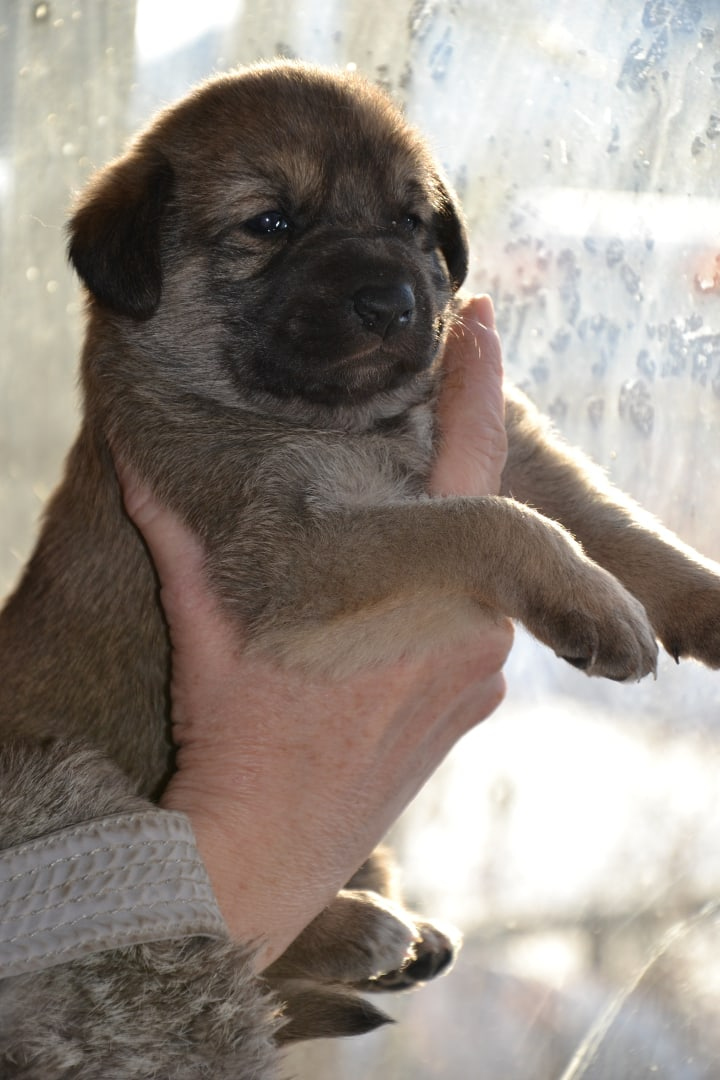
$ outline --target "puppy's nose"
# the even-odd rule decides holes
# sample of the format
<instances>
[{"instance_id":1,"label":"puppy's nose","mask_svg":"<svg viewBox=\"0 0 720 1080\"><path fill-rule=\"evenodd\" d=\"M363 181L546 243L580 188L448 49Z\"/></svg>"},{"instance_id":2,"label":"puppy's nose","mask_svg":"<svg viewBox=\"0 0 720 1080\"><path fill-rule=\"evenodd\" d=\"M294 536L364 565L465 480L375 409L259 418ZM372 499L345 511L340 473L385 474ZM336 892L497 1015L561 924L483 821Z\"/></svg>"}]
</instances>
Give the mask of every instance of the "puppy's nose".
<instances>
[{"instance_id":1,"label":"puppy's nose","mask_svg":"<svg viewBox=\"0 0 720 1080\"><path fill-rule=\"evenodd\" d=\"M388 286L374 285L367 285L357 290L352 299L355 311L366 329L384 338L409 326L413 321L415 310L415 298L411 286L405 282Z\"/></svg>"}]
</instances>

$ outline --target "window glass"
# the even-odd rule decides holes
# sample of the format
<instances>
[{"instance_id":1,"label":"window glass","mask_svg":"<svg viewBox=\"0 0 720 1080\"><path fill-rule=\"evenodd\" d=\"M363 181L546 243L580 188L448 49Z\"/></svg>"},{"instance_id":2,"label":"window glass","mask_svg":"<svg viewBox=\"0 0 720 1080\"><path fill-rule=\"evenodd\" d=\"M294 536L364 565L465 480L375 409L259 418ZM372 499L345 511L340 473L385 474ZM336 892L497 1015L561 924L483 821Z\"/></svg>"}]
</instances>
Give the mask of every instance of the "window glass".
<instances>
[{"instance_id":1,"label":"window glass","mask_svg":"<svg viewBox=\"0 0 720 1080\"><path fill-rule=\"evenodd\" d=\"M508 373L624 488L706 555L720 559L720 24L716 0L604 0L591 4L536 0L356 0L205 0L202 4L109 0L0 1L0 587L10 587L30 546L43 500L57 479L76 422L75 369L82 327L81 299L65 260L63 226L73 193L158 108L213 71L280 54L358 68L387 87L427 136L463 198L473 242L469 288L492 292L504 341ZM433 986L386 1004L399 1024L360 1040L300 1049L292 1060L299 1077L494 1078L506 1080L629 1080L654 1074L673 1080L712 1080L720 1060L717 903L720 896L720 675L664 659L655 682L620 687L588 680L520 633L508 667L508 699L497 715L466 739L394 830L410 896L420 909L461 925L467 942L453 973Z\"/></svg>"}]
</instances>

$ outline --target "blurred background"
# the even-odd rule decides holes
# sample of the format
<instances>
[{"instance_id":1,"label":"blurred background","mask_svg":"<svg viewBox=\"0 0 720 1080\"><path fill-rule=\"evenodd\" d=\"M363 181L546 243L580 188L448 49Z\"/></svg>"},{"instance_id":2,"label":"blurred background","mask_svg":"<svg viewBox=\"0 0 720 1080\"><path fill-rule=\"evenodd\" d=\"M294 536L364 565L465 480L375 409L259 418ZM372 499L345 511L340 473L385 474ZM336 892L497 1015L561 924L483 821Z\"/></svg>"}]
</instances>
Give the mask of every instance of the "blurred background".
<instances>
[{"instance_id":1,"label":"blurred background","mask_svg":"<svg viewBox=\"0 0 720 1080\"><path fill-rule=\"evenodd\" d=\"M43 502L55 483L77 420L75 368L82 327L81 296L65 262L63 225L74 193L156 109L211 72L279 54L359 69L386 87L426 135L463 199L473 241L469 288L492 292L505 345L508 372L615 480L703 553L720 560L720 9L719 0L514 0L204 0L200 5L150 0L0 0L0 591L9 590L29 549ZM466 937L455 971L428 988L383 1003L399 1023L363 1039L304 1047L288 1057L288 1074L303 1078L450 1080L716 1080L720 1072L720 674L663 659L656 680L624 687L590 681L520 633L508 667L508 699L495 716L465 739L393 831L409 897L422 911L454 921Z\"/></svg>"}]
</instances>

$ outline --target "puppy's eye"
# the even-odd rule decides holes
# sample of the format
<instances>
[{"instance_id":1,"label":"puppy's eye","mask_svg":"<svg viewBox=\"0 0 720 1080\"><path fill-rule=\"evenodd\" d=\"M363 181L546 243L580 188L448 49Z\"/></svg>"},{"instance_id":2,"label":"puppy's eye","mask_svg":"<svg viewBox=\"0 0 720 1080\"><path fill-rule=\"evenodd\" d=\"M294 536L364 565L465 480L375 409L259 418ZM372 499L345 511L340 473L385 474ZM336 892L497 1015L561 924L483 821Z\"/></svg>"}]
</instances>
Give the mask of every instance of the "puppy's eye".
<instances>
[{"instance_id":1,"label":"puppy's eye","mask_svg":"<svg viewBox=\"0 0 720 1080\"><path fill-rule=\"evenodd\" d=\"M414 232L420 227L421 223L420 219L417 215L411 214L402 215L402 216L392 222L393 227L403 232L410 233Z\"/></svg>"},{"instance_id":2,"label":"puppy's eye","mask_svg":"<svg viewBox=\"0 0 720 1080\"><path fill-rule=\"evenodd\" d=\"M244 227L250 232L261 235L278 235L288 231L290 227L290 221L282 212L274 210L267 210L244 222Z\"/></svg>"}]
</instances>

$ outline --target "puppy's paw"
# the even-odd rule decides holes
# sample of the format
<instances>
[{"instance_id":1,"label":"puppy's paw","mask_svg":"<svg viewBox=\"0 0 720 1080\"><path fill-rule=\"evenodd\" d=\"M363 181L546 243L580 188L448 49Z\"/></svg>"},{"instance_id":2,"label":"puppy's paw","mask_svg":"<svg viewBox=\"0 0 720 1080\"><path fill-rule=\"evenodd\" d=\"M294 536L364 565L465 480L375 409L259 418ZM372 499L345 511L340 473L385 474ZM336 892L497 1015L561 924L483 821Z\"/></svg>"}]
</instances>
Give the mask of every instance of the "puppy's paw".
<instances>
[{"instance_id":1,"label":"puppy's paw","mask_svg":"<svg viewBox=\"0 0 720 1080\"><path fill-rule=\"evenodd\" d=\"M393 1020L350 988L321 985L308 980L291 978L277 981L272 984L274 991L283 1003L284 1024L280 1029L276 1038L280 1046L307 1039L344 1037L368 1033Z\"/></svg>"},{"instance_id":2,"label":"puppy's paw","mask_svg":"<svg viewBox=\"0 0 720 1080\"><path fill-rule=\"evenodd\" d=\"M658 636L667 652L677 661L683 658L693 658L714 669L720 668L720 577L707 572L705 582L693 582L693 586L679 595L669 597L665 594L662 612L655 621Z\"/></svg>"},{"instance_id":3,"label":"puppy's paw","mask_svg":"<svg viewBox=\"0 0 720 1080\"><path fill-rule=\"evenodd\" d=\"M303 977L321 982L357 985L403 968L415 959L417 946L422 940L422 934L410 915L398 904L369 890L342 890L333 901L303 932L286 951L264 974L271 980Z\"/></svg>"},{"instance_id":4,"label":"puppy's paw","mask_svg":"<svg viewBox=\"0 0 720 1080\"><path fill-rule=\"evenodd\" d=\"M411 989L450 971L461 946L461 935L454 927L423 921L416 922L421 939L414 944L414 957L398 970L387 972L374 978L369 982L357 988L385 992Z\"/></svg>"},{"instance_id":5,"label":"puppy's paw","mask_svg":"<svg viewBox=\"0 0 720 1080\"><path fill-rule=\"evenodd\" d=\"M638 680L656 671L658 647L645 608L614 577L591 561L583 559L568 565L565 579L553 593L533 600L523 620L530 631L554 650L556 654L590 675L606 677L617 681Z\"/></svg>"}]
</instances>

